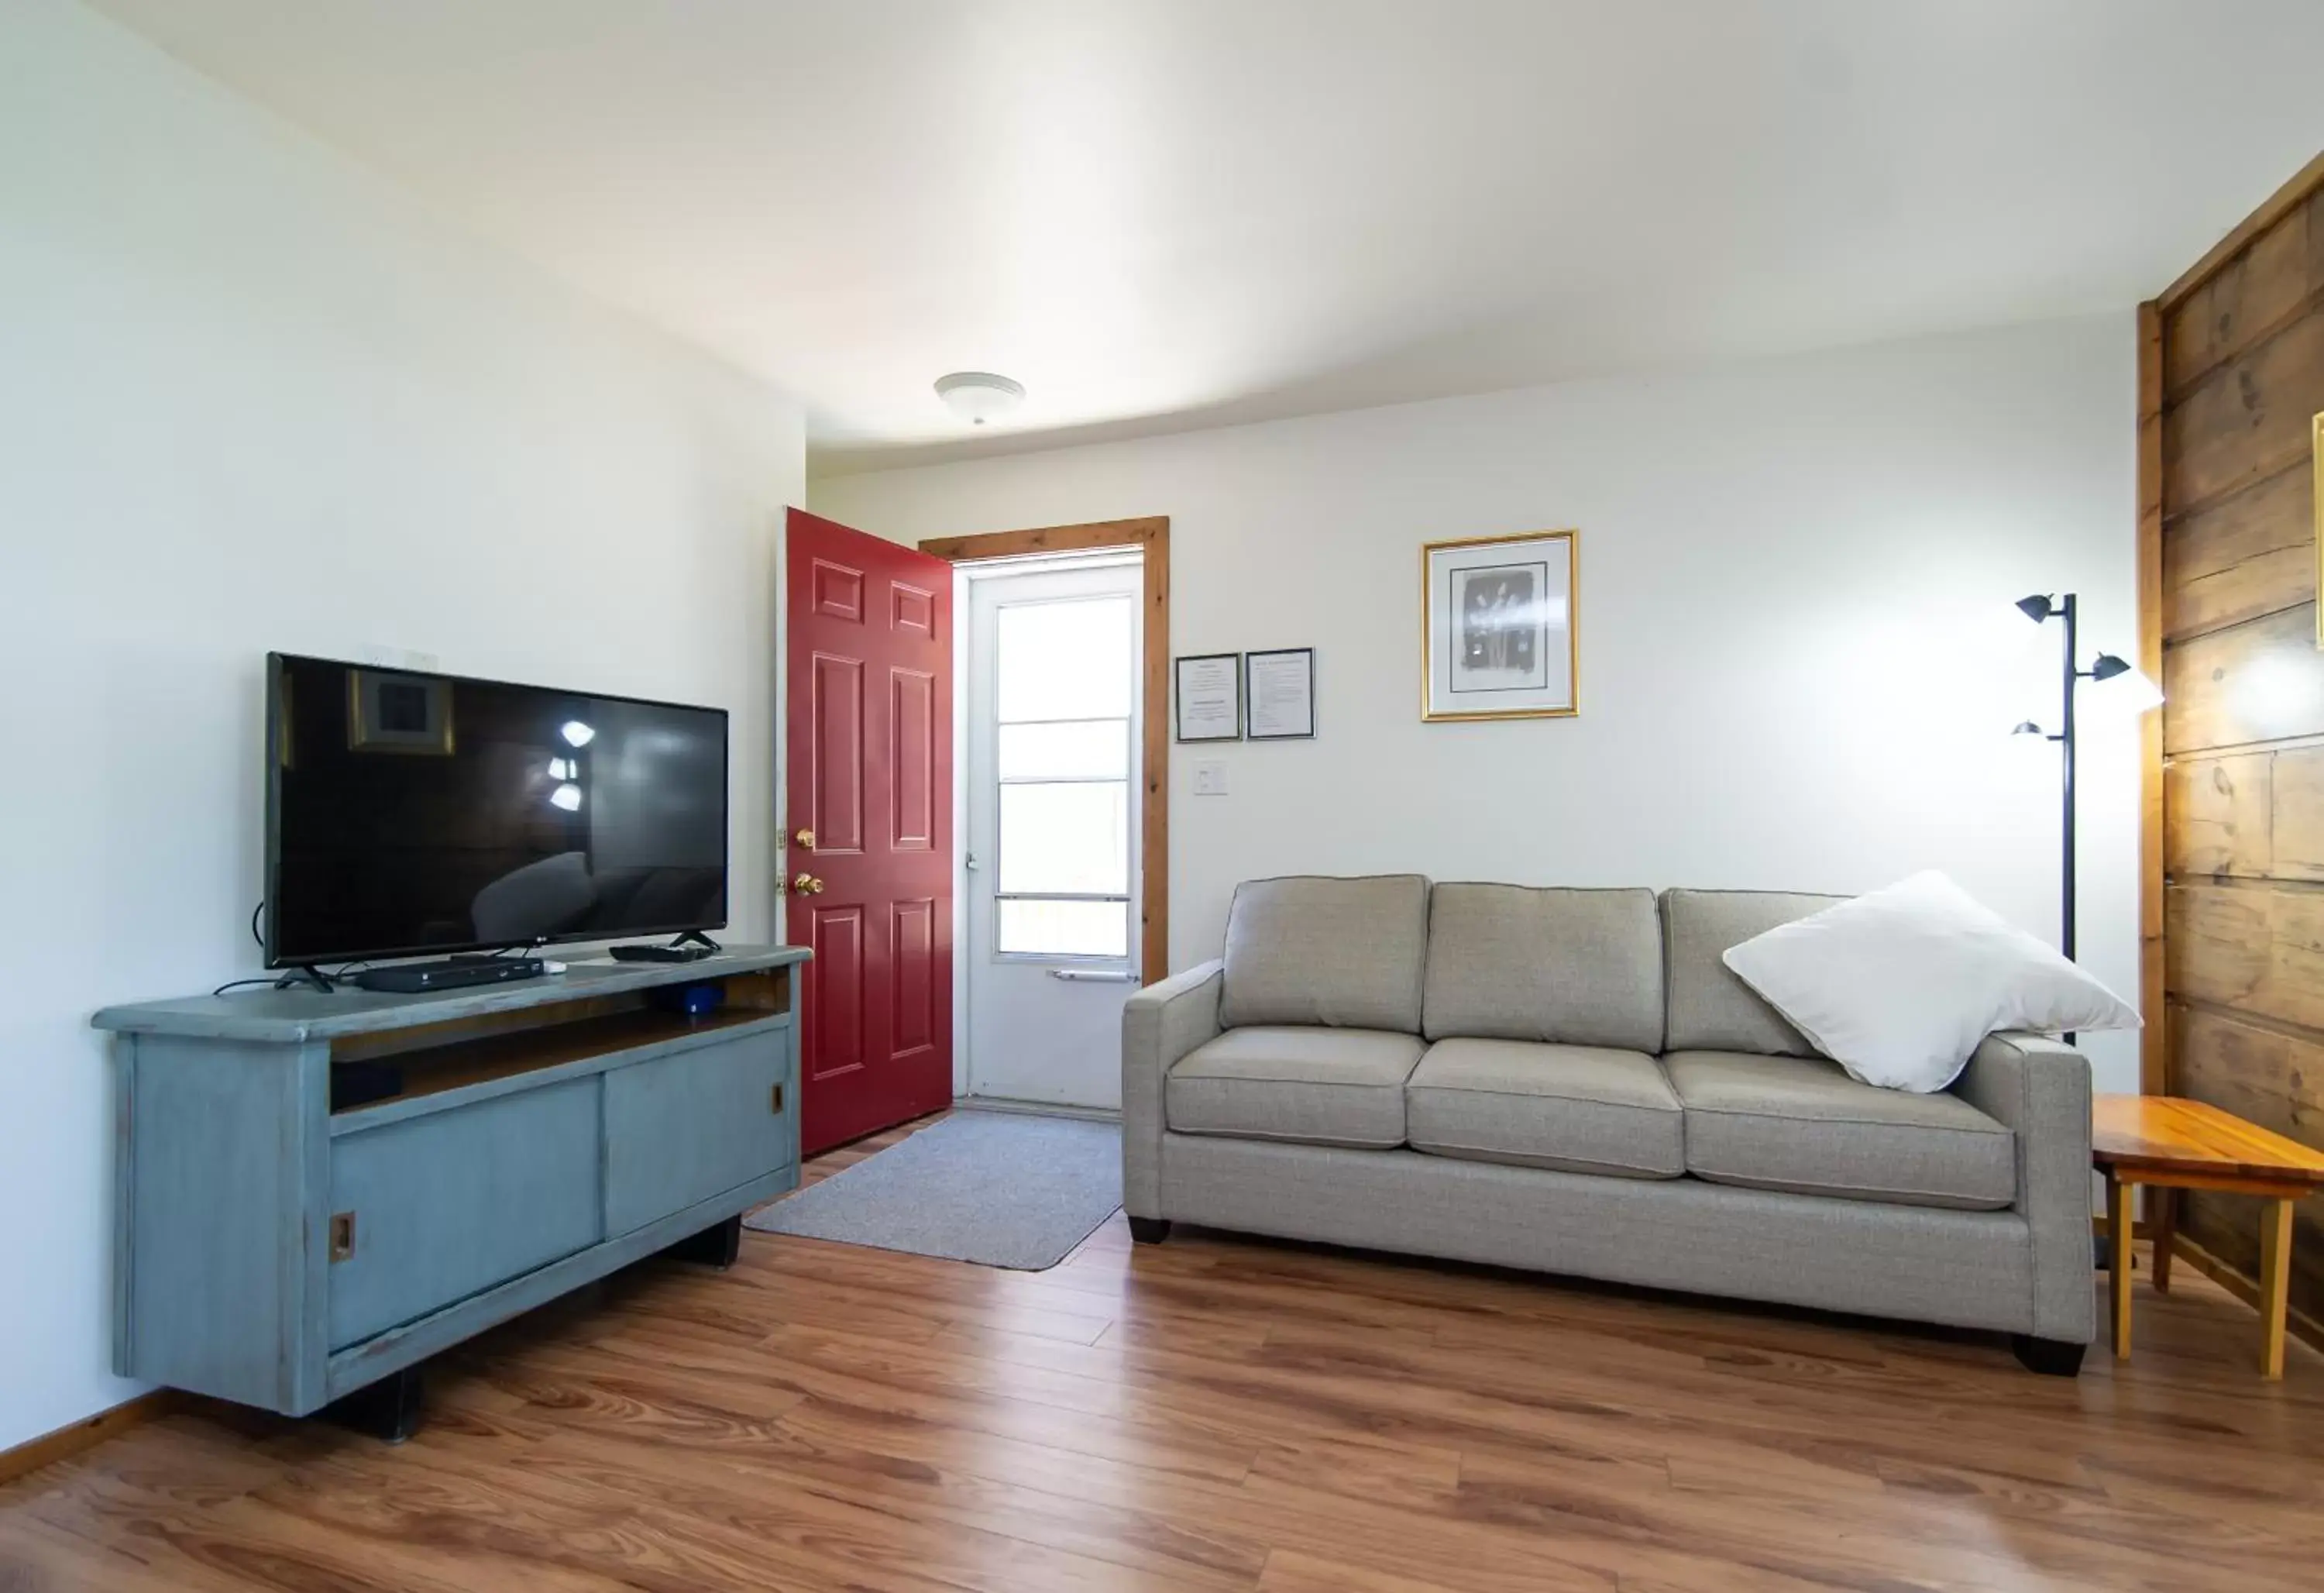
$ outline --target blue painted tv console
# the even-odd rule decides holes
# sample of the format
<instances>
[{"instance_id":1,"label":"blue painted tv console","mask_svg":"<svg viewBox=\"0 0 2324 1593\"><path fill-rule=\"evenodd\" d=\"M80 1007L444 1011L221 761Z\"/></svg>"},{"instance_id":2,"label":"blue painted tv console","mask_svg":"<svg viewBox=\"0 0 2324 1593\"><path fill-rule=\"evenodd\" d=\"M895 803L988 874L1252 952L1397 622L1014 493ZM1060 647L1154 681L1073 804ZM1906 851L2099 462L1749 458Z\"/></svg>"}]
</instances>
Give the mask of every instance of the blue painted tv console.
<instances>
[{"instance_id":1,"label":"blue painted tv console","mask_svg":"<svg viewBox=\"0 0 2324 1593\"><path fill-rule=\"evenodd\" d=\"M106 1008L92 1022L115 1034L118 1153L114 1365L121 1374L294 1416L355 1397L355 1420L398 1437L417 1419L417 1364L475 1333L659 1251L731 1261L742 1212L797 1187L798 1050L794 977L803 948L733 949L686 965L574 961L567 972L521 983L431 995L272 990ZM696 1018L656 1004L659 986L721 985L724 1005ZM345 1099L351 1081L393 1092L333 1110L335 1071Z\"/></svg>"}]
</instances>

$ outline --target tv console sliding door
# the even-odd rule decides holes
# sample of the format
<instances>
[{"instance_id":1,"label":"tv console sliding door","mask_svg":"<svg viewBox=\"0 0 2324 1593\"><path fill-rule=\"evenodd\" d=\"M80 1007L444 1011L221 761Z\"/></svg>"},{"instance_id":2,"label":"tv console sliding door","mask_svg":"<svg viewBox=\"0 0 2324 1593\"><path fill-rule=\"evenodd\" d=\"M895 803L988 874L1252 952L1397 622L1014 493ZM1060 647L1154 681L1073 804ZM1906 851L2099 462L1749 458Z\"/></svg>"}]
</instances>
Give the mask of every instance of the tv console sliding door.
<instances>
[{"instance_id":1,"label":"tv console sliding door","mask_svg":"<svg viewBox=\"0 0 2324 1593\"><path fill-rule=\"evenodd\" d=\"M415 996L280 990L106 1009L94 1022L115 1033L119 1147L115 1367L121 1375L301 1416L399 1375L472 1334L682 1241L710 1259L730 1258L740 1214L796 1187L798 1177L798 1032L792 991L803 949L738 949L686 965L576 964L566 975L472 992ZM666 1008L655 997L662 986L718 985L724 1004L701 1017Z\"/></svg>"}]
</instances>

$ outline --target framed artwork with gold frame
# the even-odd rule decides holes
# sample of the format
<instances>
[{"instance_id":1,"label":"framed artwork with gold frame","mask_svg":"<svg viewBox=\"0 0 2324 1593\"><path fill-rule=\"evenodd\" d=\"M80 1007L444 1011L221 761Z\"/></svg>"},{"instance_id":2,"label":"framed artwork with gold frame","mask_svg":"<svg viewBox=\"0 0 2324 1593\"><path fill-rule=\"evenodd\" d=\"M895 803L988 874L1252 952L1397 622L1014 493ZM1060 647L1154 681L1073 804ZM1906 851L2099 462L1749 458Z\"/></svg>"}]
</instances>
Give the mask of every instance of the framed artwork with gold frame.
<instances>
[{"instance_id":1,"label":"framed artwork with gold frame","mask_svg":"<svg viewBox=\"0 0 2324 1593\"><path fill-rule=\"evenodd\" d=\"M1571 717L1578 713L1577 672L1578 532L1571 529L1429 542L1422 547L1422 718L1428 722Z\"/></svg>"}]
</instances>

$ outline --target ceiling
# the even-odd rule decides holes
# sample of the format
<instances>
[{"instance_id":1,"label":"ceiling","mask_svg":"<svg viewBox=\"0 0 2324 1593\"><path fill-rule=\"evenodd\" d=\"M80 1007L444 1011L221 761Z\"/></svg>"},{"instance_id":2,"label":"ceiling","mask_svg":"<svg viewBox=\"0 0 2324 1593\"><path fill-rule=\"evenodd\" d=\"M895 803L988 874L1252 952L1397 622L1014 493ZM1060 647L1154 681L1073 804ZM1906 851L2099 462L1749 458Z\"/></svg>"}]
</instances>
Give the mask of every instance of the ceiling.
<instances>
[{"instance_id":1,"label":"ceiling","mask_svg":"<svg viewBox=\"0 0 2324 1593\"><path fill-rule=\"evenodd\" d=\"M2161 288L2324 144L2324 5L2313 0L94 0L190 64L404 184L474 230L807 399L814 467L821 473L1323 411L2128 306ZM1006 372L1030 392L1010 421L971 434L933 395L934 378L959 367Z\"/></svg>"}]
</instances>

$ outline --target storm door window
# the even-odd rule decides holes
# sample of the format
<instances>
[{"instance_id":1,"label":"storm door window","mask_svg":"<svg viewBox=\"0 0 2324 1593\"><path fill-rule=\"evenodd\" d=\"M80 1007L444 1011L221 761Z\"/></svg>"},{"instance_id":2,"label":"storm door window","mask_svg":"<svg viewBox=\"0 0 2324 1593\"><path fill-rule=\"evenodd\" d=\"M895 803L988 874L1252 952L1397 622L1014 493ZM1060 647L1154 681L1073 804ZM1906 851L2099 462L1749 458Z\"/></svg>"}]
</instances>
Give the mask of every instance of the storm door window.
<instances>
[{"instance_id":1,"label":"storm door window","mask_svg":"<svg viewBox=\"0 0 2324 1593\"><path fill-rule=\"evenodd\" d=\"M997 953L1006 956L1123 959L1130 946L1132 694L1135 612L1128 597L1107 597L1005 605L997 612L994 652L998 801Z\"/></svg>"}]
</instances>

